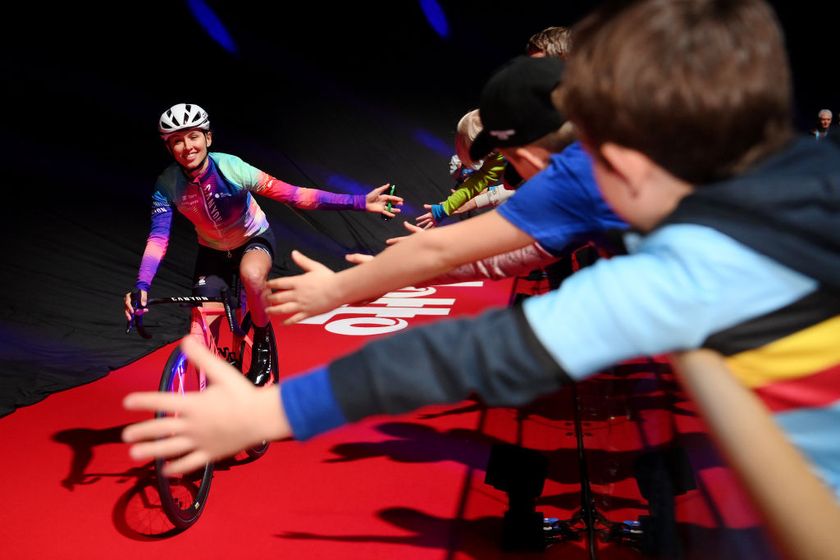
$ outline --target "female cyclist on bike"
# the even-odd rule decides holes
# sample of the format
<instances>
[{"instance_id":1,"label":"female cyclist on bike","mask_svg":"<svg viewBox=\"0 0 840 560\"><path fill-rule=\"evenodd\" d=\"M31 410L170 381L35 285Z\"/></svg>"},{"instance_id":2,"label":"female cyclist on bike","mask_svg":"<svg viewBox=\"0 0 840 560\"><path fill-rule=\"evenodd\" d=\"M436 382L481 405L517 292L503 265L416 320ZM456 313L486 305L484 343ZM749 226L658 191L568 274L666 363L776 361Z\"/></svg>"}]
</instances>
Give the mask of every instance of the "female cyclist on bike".
<instances>
[{"instance_id":1,"label":"female cyclist on bike","mask_svg":"<svg viewBox=\"0 0 840 560\"><path fill-rule=\"evenodd\" d=\"M133 312L132 295L141 308L145 307L151 283L167 249L173 212L176 208L194 224L199 246L193 280L193 295L217 296L222 288L229 285L232 274L237 271L244 287L254 327L254 341L252 365L248 373L249 380L261 386L267 380L272 367L267 328L269 319L265 311L266 280L274 259L274 236L264 213L253 196L258 194L301 209L357 210L378 213L391 217L400 212L401 198L383 193L389 184L371 190L367 195L348 195L295 186L279 180L232 155L209 151L213 139L207 112L198 105L180 103L162 113L159 122L159 133L174 161L158 178L152 198L151 228L140 265L134 292L126 293L124 300L126 317L130 319Z\"/></svg>"}]
</instances>

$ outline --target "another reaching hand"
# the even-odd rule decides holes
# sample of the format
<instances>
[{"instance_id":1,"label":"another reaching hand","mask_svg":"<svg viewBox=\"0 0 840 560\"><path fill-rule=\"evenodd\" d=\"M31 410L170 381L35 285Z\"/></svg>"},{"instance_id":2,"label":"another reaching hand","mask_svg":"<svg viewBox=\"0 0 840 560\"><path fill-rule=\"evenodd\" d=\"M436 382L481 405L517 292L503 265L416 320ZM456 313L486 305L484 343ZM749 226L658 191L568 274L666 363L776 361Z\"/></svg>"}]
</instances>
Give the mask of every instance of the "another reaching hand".
<instances>
[{"instance_id":1,"label":"another reaching hand","mask_svg":"<svg viewBox=\"0 0 840 560\"><path fill-rule=\"evenodd\" d=\"M390 184L387 183L374 189L367 194L365 199L366 203L366 211L374 213L379 213L391 218L402 211L399 207L403 204L403 199L397 196L383 193L390 188ZM387 204L391 202L391 208L389 212Z\"/></svg>"},{"instance_id":2,"label":"another reaching hand","mask_svg":"<svg viewBox=\"0 0 840 560\"><path fill-rule=\"evenodd\" d=\"M404 227L412 233L419 233L424 231L424 229L408 222L403 222ZM401 236L390 238L386 240L386 244L390 246L398 243L410 237L411 236L405 235L407 236Z\"/></svg>"},{"instance_id":3,"label":"another reaching hand","mask_svg":"<svg viewBox=\"0 0 840 560\"><path fill-rule=\"evenodd\" d=\"M175 475L190 472L209 462L233 455L241 450L266 440L284 439L292 434L281 404L277 386L256 388L243 375L224 360L213 354L201 344L188 335L181 341L181 347L190 361L206 373L209 383L207 390L180 395L158 392L131 393L124 398L123 405L129 410L165 411L175 416L152 419L127 426L122 433L123 441L132 444L128 452L134 460L142 460L155 457L165 459L178 458L165 466L164 474Z\"/></svg>"},{"instance_id":4,"label":"another reaching hand","mask_svg":"<svg viewBox=\"0 0 840 560\"><path fill-rule=\"evenodd\" d=\"M422 229L429 229L435 227L435 222L433 217L431 211L416 218L417 225ZM429 209L432 207L428 204L424 204L424 208Z\"/></svg>"},{"instance_id":5,"label":"another reaching hand","mask_svg":"<svg viewBox=\"0 0 840 560\"><path fill-rule=\"evenodd\" d=\"M345 255L345 260L353 264L362 264L368 262L374 258L375 256L361 253L353 253ZM408 222L403 222L403 226L411 233L419 233L424 231L423 229ZM387 245L394 245L410 237L410 235L403 236L399 236L387 239L386 242Z\"/></svg>"},{"instance_id":6,"label":"another reaching hand","mask_svg":"<svg viewBox=\"0 0 840 560\"><path fill-rule=\"evenodd\" d=\"M295 249L292 254L293 261L304 270L304 274L294 276L271 279L267 283L269 288L276 291L267 296L268 306L266 310L269 314L294 314L284 320L284 324L290 325L312 316L334 309L343 303L335 294L335 273L323 264L307 257Z\"/></svg>"},{"instance_id":7,"label":"another reaching hand","mask_svg":"<svg viewBox=\"0 0 840 560\"><path fill-rule=\"evenodd\" d=\"M417 225L423 229L429 229L438 225L444 220L446 219L447 215L442 203L432 205L424 204L424 208L430 210L429 212L420 216L416 219Z\"/></svg>"}]
</instances>

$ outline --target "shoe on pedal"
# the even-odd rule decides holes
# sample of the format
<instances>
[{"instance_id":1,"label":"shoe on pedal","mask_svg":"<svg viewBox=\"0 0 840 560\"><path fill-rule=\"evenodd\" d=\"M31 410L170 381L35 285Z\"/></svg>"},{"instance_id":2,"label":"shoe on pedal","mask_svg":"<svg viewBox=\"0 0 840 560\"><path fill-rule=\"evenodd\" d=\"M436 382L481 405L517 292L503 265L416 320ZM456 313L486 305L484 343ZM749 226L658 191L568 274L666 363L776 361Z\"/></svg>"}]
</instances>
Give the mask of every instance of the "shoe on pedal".
<instances>
[{"instance_id":1,"label":"shoe on pedal","mask_svg":"<svg viewBox=\"0 0 840 560\"><path fill-rule=\"evenodd\" d=\"M261 386L265 385L271 377L271 371L273 366L270 339L270 335L266 329L264 334L255 331L253 347L252 348L251 364L246 376L254 385Z\"/></svg>"}]
</instances>

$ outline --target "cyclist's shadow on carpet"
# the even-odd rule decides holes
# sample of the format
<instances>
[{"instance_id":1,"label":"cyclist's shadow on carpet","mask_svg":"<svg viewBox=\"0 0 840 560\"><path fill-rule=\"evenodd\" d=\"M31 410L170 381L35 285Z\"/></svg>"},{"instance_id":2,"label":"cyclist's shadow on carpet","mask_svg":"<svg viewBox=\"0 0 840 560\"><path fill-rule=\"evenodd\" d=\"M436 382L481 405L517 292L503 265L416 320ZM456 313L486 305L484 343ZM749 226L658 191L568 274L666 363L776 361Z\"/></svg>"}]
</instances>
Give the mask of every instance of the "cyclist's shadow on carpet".
<instances>
[{"instance_id":1,"label":"cyclist's shadow on carpet","mask_svg":"<svg viewBox=\"0 0 840 560\"><path fill-rule=\"evenodd\" d=\"M103 445L122 444L121 435L125 425L121 425L102 429L80 428L67 429L53 434L51 440L68 446L73 451L68 474L59 483L71 492L82 486L88 486L106 480L129 485L128 489L118 498L112 509L111 517L114 525L121 534L136 540L150 540L174 534L174 527L168 520L160 505L160 501L157 494L153 461L141 466L133 467L121 472L88 472L95 455L95 449Z\"/></svg>"},{"instance_id":2,"label":"cyclist's shadow on carpet","mask_svg":"<svg viewBox=\"0 0 840 560\"><path fill-rule=\"evenodd\" d=\"M72 450L72 457L68 474L60 481L61 486L72 492L78 487L91 485L106 480L111 480L119 484L128 484L129 488L117 499L112 510L112 520L115 527L120 533L129 538L142 541L155 540L175 535L179 532L168 519L161 505L157 488L154 461L119 472L88 472L98 446L116 444L124 445L120 437L125 425L99 429L85 428L73 428L57 432L51 437L52 441L66 445ZM216 470L227 470L253 461L242 452L234 458L226 459L216 463Z\"/></svg>"},{"instance_id":3,"label":"cyclist's shadow on carpet","mask_svg":"<svg viewBox=\"0 0 840 560\"><path fill-rule=\"evenodd\" d=\"M126 473L95 474L86 472L94 456L94 448L109 444L122 444L121 434L126 425L102 429L76 428L61 431L54 434L51 439L56 442L64 444L70 447L72 452L72 458L69 473L61 482L62 486L71 491L75 490L75 486L88 485L98 482L102 477L124 476L131 477L130 471Z\"/></svg>"}]
</instances>

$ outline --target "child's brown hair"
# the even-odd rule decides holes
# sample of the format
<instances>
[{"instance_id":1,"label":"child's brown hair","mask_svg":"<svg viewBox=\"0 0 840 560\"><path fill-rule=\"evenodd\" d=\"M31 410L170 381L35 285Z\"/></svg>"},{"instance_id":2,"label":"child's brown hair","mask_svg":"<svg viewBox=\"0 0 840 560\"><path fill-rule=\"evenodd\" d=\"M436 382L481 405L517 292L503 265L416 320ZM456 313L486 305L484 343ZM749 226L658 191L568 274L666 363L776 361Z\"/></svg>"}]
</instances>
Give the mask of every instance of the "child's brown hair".
<instances>
[{"instance_id":1,"label":"child's brown hair","mask_svg":"<svg viewBox=\"0 0 840 560\"><path fill-rule=\"evenodd\" d=\"M779 149L791 136L792 87L782 32L773 10L762 0L642 0L633 2L607 2L574 28L575 45L562 88L555 98L587 144L595 149L608 141L640 151L675 176L696 185L736 175L761 158Z\"/></svg>"}]
</instances>

